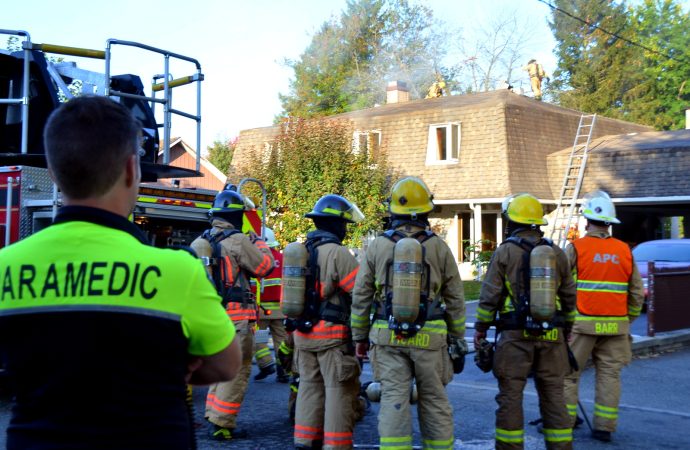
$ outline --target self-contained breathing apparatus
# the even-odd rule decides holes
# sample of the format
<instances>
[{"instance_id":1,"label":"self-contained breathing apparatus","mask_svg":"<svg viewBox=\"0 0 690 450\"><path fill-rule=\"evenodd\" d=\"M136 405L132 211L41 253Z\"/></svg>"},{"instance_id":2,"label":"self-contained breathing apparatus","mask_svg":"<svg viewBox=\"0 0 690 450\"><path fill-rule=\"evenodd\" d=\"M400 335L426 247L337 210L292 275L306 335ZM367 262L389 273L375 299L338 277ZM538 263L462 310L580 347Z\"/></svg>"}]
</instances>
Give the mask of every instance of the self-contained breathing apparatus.
<instances>
[{"instance_id":1,"label":"self-contained breathing apparatus","mask_svg":"<svg viewBox=\"0 0 690 450\"><path fill-rule=\"evenodd\" d=\"M564 318L556 311L556 276L556 255L553 249L553 244L550 240L542 238L536 244L516 236L511 236L503 242L517 246L524 250L520 273L519 289L512 301L514 311L502 314L497 324L498 330L524 329L527 333L533 336L540 336L548 331L565 324Z\"/></svg>"},{"instance_id":2,"label":"self-contained breathing apparatus","mask_svg":"<svg viewBox=\"0 0 690 450\"><path fill-rule=\"evenodd\" d=\"M388 321L388 327L400 338L408 338L413 336L421 330L427 320L438 320L444 318L445 305L440 301L440 295L430 299L430 268L425 259L425 249L421 244L428 239L435 236L433 232L426 230L420 231L409 237L400 231L394 230L388 230L382 234L395 243L393 251L393 260L387 269L386 274L383 313L377 317ZM422 280L427 281L422 289ZM392 280L387 278L392 274Z\"/></svg>"},{"instance_id":3,"label":"self-contained breathing apparatus","mask_svg":"<svg viewBox=\"0 0 690 450\"><path fill-rule=\"evenodd\" d=\"M307 240L306 244L295 242L287 245L283 252L282 311L287 317L285 324L286 331L291 332L295 330L308 334L320 319L333 323L349 325L349 312L345 307L328 302L322 298L318 285L320 278L320 268L318 264L318 247L331 242L341 246L341 241L332 237L326 236ZM339 295L348 295L341 292Z\"/></svg>"},{"instance_id":4,"label":"self-contained breathing apparatus","mask_svg":"<svg viewBox=\"0 0 690 450\"><path fill-rule=\"evenodd\" d=\"M195 249L203 264L211 268L211 277L217 292L221 297L223 307L227 307L228 303L232 302L241 303L253 303L253 298L246 277L238 276L237 279L233 279L232 270L232 265L228 256L222 256L221 241L233 235L241 232L235 229L228 229L214 235L210 234L212 230L206 230L200 237L210 245Z\"/></svg>"}]
</instances>

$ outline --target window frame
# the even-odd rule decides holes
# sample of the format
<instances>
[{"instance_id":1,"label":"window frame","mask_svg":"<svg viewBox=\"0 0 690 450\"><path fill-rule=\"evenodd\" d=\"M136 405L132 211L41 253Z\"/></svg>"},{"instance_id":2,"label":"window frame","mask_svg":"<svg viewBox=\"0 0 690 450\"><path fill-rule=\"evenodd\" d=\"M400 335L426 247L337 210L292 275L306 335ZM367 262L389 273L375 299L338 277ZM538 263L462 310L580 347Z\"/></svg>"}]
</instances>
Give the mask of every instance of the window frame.
<instances>
[{"instance_id":1,"label":"window frame","mask_svg":"<svg viewBox=\"0 0 690 450\"><path fill-rule=\"evenodd\" d=\"M462 135L461 121L451 121L449 122L430 124L428 130L428 134L426 158L426 165L441 165L458 164L460 155ZM439 132L444 131L444 148L446 155L443 159L439 153L442 150L439 144ZM457 143L455 143L455 150L456 156L453 158L454 137L453 130L457 129Z\"/></svg>"}]
</instances>

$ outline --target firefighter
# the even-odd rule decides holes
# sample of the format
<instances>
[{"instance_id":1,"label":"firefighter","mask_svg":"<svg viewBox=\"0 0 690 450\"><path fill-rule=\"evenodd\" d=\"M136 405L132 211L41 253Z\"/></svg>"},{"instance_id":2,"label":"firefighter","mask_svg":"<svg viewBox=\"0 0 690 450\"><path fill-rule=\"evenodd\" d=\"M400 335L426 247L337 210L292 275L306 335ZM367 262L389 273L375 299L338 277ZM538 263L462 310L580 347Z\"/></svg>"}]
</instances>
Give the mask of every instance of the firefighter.
<instances>
[{"instance_id":1,"label":"firefighter","mask_svg":"<svg viewBox=\"0 0 690 450\"><path fill-rule=\"evenodd\" d=\"M425 98L429 99L430 98L438 98L444 96L444 90L446 87L446 83L442 79L438 78L429 88L428 92Z\"/></svg>"},{"instance_id":2,"label":"firefighter","mask_svg":"<svg viewBox=\"0 0 690 450\"><path fill-rule=\"evenodd\" d=\"M593 438L607 442L611 440L611 435L616 429L620 396L620 374L623 367L631 361L630 325L640 314L644 299L644 290L642 280L628 245L610 236L608 229L611 224L619 224L614 206L608 195L602 191L595 191L586 196L581 212L587 220L586 235L570 244L566 250L577 286L577 312L570 345L580 368L584 368L589 356L593 359L596 375ZM578 386L581 371L566 377L565 386L566 401L572 424L577 418Z\"/></svg>"},{"instance_id":3,"label":"firefighter","mask_svg":"<svg viewBox=\"0 0 690 450\"><path fill-rule=\"evenodd\" d=\"M353 409L342 405L352 405L356 394L360 367L354 353L349 326L351 294L359 264L342 242L346 235L348 224L361 221L364 217L355 205L342 196L330 194L320 198L305 217L313 219L316 230L307 234L306 248L309 256L309 268L306 282L307 290L303 314L294 322L295 365L299 374L299 388L297 397L294 436L295 448L353 449L352 433L355 421ZM284 286L283 303L288 300L284 271ZM285 266L287 271L288 248L285 252Z\"/></svg>"},{"instance_id":4,"label":"firefighter","mask_svg":"<svg viewBox=\"0 0 690 450\"><path fill-rule=\"evenodd\" d=\"M388 231L375 239L368 247L355 284L351 324L358 357L364 358L369 350L375 379L380 381L382 390L378 424L381 448L412 448L412 424L410 402L410 387L414 380L417 386L419 419L424 448L452 449L454 440L452 410L444 387L452 380L454 370L448 351L448 340L455 346L462 346L462 362L466 353L465 332L465 309L463 288L455 259L446 243L429 230L428 216L434 207L432 196L424 182L416 177L404 177L393 185L388 207L391 214ZM404 265L419 272L410 279L400 281L398 269ZM407 322L396 320L397 310L404 310L418 317ZM399 257L398 249L413 250L415 262ZM395 287L417 285L410 297ZM373 325L369 320L373 314Z\"/></svg>"},{"instance_id":5,"label":"firefighter","mask_svg":"<svg viewBox=\"0 0 690 450\"><path fill-rule=\"evenodd\" d=\"M569 369L566 338L574 318L576 292L566 255L560 248L543 239L539 227L547 224L540 202L530 194L519 194L505 199L502 206L507 225L505 230L507 238L494 252L481 287L474 338L475 348L480 348L486 339L488 329L495 323L499 337L495 352L493 372L498 381L498 387L495 437L497 449L522 449L524 444L524 425L522 397L528 375L533 371L539 399L546 449L572 449L572 425L565 406L563 380ZM551 257L546 265L533 271L532 254L538 250L547 250ZM534 318L541 305L531 304L538 299L550 307L552 319ZM540 281L551 286L547 296L537 289L531 278L530 273L544 277Z\"/></svg>"},{"instance_id":6,"label":"firefighter","mask_svg":"<svg viewBox=\"0 0 690 450\"><path fill-rule=\"evenodd\" d=\"M284 317L280 307L281 278L283 257L278 249L279 244L272 229L265 228L266 242L272 253L275 263L273 270L268 276L262 279L252 279L253 290L255 289L259 311L258 329L263 330L269 329L273 340L274 350L277 358L279 346L286 340L287 335L283 322ZM256 343L254 349L254 357L260 372L253 379L260 380L277 371L277 382L288 383L289 377L280 364L276 365L274 358L271 354L267 344L263 343Z\"/></svg>"},{"instance_id":7,"label":"firefighter","mask_svg":"<svg viewBox=\"0 0 690 450\"><path fill-rule=\"evenodd\" d=\"M274 260L271 252L265 242L252 232L247 235L241 232L245 203L243 197L237 192L230 190L223 190L217 194L210 212L212 229L206 231L190 244L199 256L205 256L208 263L207 269L226 305L227 314L231 318L240 337L243 359L239 375L232 381L211 385L207 395L205 416L212 425L212 438L216 440L227 440L247 437L247 431L237 428L237 417L248 385L254 344L254 326L257 319L256 303L250 291L250 277L266 277L274 267Z\"/></svg>"},{"instance_id":8,"label":"firefighter","mask_svg":"<svg viewBox=\"0 0 690 450\"><path fill-rule=\"evenodd\" d=\"M542 65L538 63L535 59L529 60L527 65L522 68L522 70L526 70L530 78L531 88L533 93L536 100L541 100L542 96L541 85L542 79L546 78L547 82L550 82L550 78L549 78L544 70Z\"/></svg>"}]
</instances>

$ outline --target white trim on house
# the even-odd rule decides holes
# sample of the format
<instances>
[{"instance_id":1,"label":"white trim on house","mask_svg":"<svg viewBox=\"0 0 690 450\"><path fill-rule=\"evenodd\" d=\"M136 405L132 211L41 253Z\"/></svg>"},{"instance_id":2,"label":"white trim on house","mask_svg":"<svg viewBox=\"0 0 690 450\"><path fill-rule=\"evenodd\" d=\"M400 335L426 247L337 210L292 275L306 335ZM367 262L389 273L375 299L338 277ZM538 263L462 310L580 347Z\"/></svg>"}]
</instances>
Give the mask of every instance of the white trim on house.
<instances>
[{"instance_id":1,"label":"white trim on house","mask_svg":"<svg viewBox=\"0 0 690 450\"><path fill-rule=\"evenodd\" d=\"M449 122L430 124L428 128L427 150L425 163L427 166L432 165L438 165L457 164L459 161L461 146L462 129L460 121L451 121ZM438 153L439 149L438 134L438 129L445 129L445 139L444 146L446 154L442 159Z\"/></svg>"}]
</instances>

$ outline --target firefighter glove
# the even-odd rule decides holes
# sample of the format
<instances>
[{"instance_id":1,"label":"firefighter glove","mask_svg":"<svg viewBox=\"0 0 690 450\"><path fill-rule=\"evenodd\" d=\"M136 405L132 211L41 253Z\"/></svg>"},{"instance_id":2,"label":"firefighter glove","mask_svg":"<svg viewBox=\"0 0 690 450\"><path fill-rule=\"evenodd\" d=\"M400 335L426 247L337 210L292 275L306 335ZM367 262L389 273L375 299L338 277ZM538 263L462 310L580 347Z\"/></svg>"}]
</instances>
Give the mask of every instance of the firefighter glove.
<instances>
[{"instance_id":1,"label":"firefighter glove","mask_svg":"<svg viewBox=\"0 0 690 450\"><path fill-rule=\"evenodd\" d=\"M485 339L481 339L478 344L475 348L476 350L474 358L476 366L485 373L491 371L493 367L494 351L494 344Z\"/></svg>"},{"instance_id":2,"label":"firefighter glove","mask_svg":"<svg viewBox=\"0 0 690 450\"><path fill-rule=\"evenodd\" d=\"M448 350L453 366L453 372L456 374L462 373L464 369L465 360L465 356L468 352L468 345L463 337L455 337L448 334Z\"/></svg>"}]
</instances>

